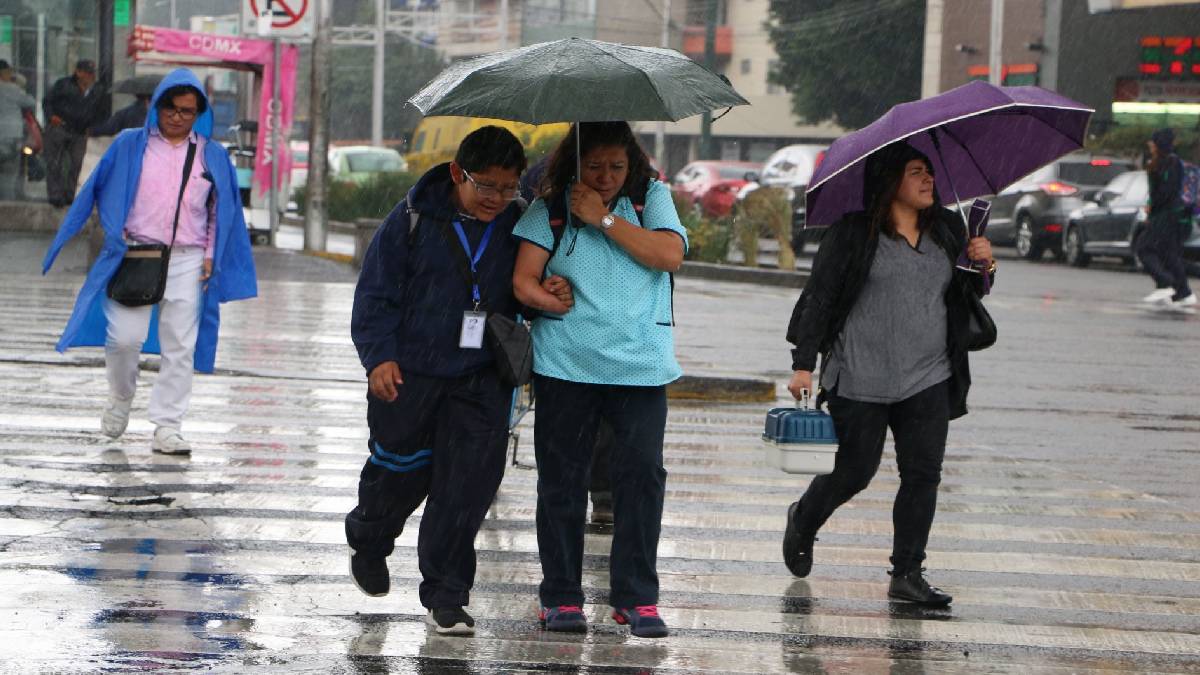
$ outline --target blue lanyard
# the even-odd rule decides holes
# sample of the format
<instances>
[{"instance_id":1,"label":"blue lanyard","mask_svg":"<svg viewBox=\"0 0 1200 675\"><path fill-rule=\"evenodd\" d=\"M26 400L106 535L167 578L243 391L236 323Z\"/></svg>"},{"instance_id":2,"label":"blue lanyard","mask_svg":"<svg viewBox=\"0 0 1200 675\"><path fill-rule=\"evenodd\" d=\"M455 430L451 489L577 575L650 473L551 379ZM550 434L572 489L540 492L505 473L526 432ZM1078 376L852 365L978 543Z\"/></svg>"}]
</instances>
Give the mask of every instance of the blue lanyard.
<instances>
[{"instance_id":1,"label":"blue lanyard","mask_svg":"<svg viewBox=\"0 0 1200 675\"><path fill-rule=\"evenodd\" d=\"M479 286L477 282L477 265L488 245L494 228L495 221L490 222L487 227L476 251L472 252L470 245L460 221L454 220L453 225L458 237L469 260L472 277L472 297L477 309L481 301L481 295Z\"/></svg>"}]
</instances>

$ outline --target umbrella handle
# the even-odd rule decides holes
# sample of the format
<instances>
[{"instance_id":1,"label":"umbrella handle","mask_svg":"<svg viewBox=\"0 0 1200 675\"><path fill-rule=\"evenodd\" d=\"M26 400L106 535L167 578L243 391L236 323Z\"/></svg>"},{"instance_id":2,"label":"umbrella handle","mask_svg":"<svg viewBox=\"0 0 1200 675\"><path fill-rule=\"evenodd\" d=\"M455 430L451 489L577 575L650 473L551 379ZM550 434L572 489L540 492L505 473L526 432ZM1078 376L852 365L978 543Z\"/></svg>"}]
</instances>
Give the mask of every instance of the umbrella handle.
<instances>
[{"instance_id":1,"label":"umbrella handle","mask_svg":"<svg viewBox=\"0 0 1200 675\"><path fill-rule=\"evenodd\" d=\"M937 127L933 127L929 131L935 150L942 165L946 172L947 180L949 181L956 205L962 219L963 225L969 241L970 235L968 227L968 219L963 209L954 184L952 174L947 165L941 150L941 144L937 134Z\"/></svg>"}]
</instances>

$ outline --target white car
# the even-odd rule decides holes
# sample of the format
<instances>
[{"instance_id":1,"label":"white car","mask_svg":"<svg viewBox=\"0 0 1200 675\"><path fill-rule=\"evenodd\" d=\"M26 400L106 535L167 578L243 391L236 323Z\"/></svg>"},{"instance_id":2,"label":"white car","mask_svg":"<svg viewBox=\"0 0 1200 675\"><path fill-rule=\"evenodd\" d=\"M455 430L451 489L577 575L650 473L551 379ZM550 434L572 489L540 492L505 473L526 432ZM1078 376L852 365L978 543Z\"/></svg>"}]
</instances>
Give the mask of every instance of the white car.
<instances>
[{"instance_id":1,"label":"white car","mask_svg":"<svg viewBox=\"0 0 1200 675\"><path fill-rule=\"evenodd\" d=\"M805 233L805 192L816 168L823 158L828 146L809 144L797 144L783 147L771 155L767 160L757 181L749 182L741 188L737 196L739 204L748 194L761 187L771 187L785 189L793 210L792 225L792 244L796 253L802 252L806 242L816 240L822 231L814 231L810 234Z\"/></svg>"},{"instance_id":2,"label":"white car","mask_svg":"<svg viewBox=\"0 0 1200 675\"><path fill-rule=\"evenodd\" d=\"M360 183L379 173L402 173L408 170L408 163L399 152L391 148L361 145L354 146L339 146L330 149L328 155L330 179L336 181L350 181Z\"/></svg>"}]
</instances>

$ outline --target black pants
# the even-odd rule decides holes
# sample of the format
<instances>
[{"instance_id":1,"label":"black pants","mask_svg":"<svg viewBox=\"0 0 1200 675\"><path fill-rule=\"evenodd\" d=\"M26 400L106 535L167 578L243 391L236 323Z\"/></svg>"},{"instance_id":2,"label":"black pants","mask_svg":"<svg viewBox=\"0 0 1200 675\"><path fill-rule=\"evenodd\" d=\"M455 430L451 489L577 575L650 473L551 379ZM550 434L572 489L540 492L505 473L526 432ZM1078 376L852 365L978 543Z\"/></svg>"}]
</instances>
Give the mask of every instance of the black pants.
<instances>
[{"instance_id":1,"label":"black pants","mask_svg":"<svg viewBox=\"0 0 1200 675\"><path fill-rule=\"evenodd\" d=\"M420 601L428 608L468 605L476 567L474 540L501 481L505 464L508 419L512 392L490 368L461 378L433 378L404 373L397 400L388 403L368 395L368 418L371 456L362 470L358 490L358 504L345 518L347 540L357 554L382 557L390 555L408 517L427 498L418 536L418 561L423 580L420 586Z\"/></svg>"},{"instance_id":2,"label":"black pants","mask_svg":"<svg viewBox=\"0 0 1200 675\"><path fill-rule=\"evenodd\" d=\"M1137 254L1147 272L1154 280L1157 288L1173 288L1176 300L1181 299L1191 294L1187 278L1186 267L1183 258L1183 245L1191 231L1191 223L1182 212L1172 212L1155 215L1149 226L1139 238Z\"/></svg>"},{"instance_id":3,"label":"black pants","mask_svg":"<svg viewBox=\"0 0 1200 675\"><path fill-rule=\"evenodd\" d=\"M51 126L46 129L44 136L44 156L47 167L47 197L50 204L63 205L73 202L86 149L87 139L86 135L69 131L64 126Z\"/></svg>"},{"instance_id":4,"label":"black pants","mask_svg":"<svg viewBox=\"0 0 1200 675\"><path fill-rule=\"evenodd\" d=\"M839 506L867 487L878 468L888 427L893 431L900 478L900 487L893 506L894 539L892 561L895 572L902 574L919 568L925 557L925 549L935 512L948 428L948 397L947 382L941 382L895 404L866 403L838 397L834 391L826 395L839 441L833 473L815 477L802 498L801 521L796 525L802 533L815 533Z\"/></svg>"},{"instance_id":5,"label":"black pants","mask_svg":"<svg viewBox=\"0 0 1200 675\"><path fill-rule=\"evenodd\" d=\"M538 469L537 535L543 578L539 593L542 606L583 605L582 566L590 464L600 419L612 427L611 464L614 521L610 565L610 605L623 607L657 604L659 587L656 566L666 475L663 465L663 442L667 409L665 387L648 387L582 384L536 375L535 451Z\"/></svg>"}]
</instances>

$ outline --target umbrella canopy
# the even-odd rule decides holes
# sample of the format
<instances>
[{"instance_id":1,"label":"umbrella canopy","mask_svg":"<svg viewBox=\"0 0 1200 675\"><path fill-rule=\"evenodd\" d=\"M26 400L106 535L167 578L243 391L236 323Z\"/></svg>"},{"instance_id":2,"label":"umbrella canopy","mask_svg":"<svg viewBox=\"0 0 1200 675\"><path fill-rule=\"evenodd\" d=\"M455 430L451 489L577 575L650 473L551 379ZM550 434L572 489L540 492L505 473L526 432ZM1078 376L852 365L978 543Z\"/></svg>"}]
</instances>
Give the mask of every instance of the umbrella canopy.
<instances>
[{"instance_id":1,"label":"umbrella canopy","mask_svg":"<svg viewBox=\"0 0 1200 675\"><path fill-rule=\"evenodd\" d=\"M426 116L444 115L486 117L530 123L612 121L675 121L707 111L748 103L725 80L676 51L575 38L569 38L485 55L453 64L408 100Z\"/></svg>"},{"instance_id":2,"label":"umbrella canopy","mask_svg":"<svg viewBox=\"0 0 1200 675\"><path fill-rule=\"evenodd\" d=\"M114 92L118 93L149 96L153 95L158 85L164 77L161 75L140 75L122 80L115 85Z\"/></svg>"},{"instance_id":3,"label":"umbrella canopy","mask_svg":"<svg viewBox=\"0 0 1200 675\"><path fill-rule=\"evenodd\" d=\"M1093 109L1039 87L999 87L976 81L927 99L897 105L872 124L833 142L813 177L807 192L806 225L831 225L846 213L864 209L864 160L870 154L893 142L904 140L930 158L934 165L938 192L948 203L996 193L1038 168L1082 146Z\"/></svg>"}]
</instances>

